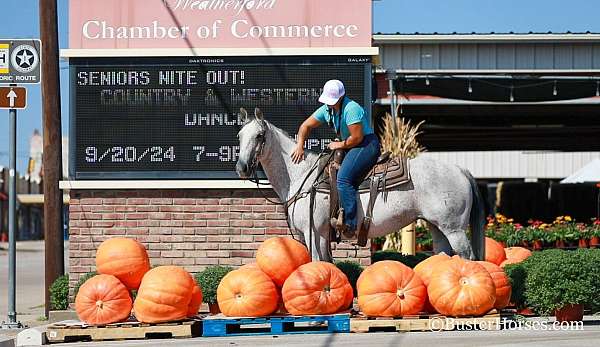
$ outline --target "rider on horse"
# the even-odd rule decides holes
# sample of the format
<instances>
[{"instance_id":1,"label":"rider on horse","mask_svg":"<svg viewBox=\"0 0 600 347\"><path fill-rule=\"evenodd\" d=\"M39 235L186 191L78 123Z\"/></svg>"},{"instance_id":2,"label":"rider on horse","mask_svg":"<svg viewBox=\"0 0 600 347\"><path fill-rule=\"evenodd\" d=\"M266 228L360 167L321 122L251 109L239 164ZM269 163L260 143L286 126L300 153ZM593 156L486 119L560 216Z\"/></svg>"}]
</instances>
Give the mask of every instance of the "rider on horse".
<instances>
[{"instance_id":1,"label":"rider on horse","mask_svg":"<svg viewBox=\"0 0 600 347\"><path fill-rule=\"evenodd\" d=\"M324 104L302 123L299 129L297 146L290 156L296 164L304 160L304 143L312 129L317 127L324 123L332 127L338 137L329 144L329 149L334 151L339 149L346 152L337 177L337 186L343 211L343 223L342 232L346 238L353 238L357 230L357 190L362 180L369 171L375 165L380 154L380 144L369 119L360 105L345 95L345 89L343 83L338 80L330 80L325 83L319 102Z\"/></svg>"}]
</instances>

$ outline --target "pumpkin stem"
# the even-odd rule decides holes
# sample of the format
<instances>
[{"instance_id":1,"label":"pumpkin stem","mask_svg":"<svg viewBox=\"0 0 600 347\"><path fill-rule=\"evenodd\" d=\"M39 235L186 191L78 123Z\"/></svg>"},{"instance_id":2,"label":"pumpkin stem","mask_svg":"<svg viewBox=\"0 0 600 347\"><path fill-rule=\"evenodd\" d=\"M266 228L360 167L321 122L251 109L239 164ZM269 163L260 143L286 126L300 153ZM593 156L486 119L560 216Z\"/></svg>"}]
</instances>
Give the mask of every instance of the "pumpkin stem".
<instances>
[{"instance_id":1,"label":"pumpkin stem","mask_svg":"<svg viewBox=\"0 0 600 347\"><path fill-rule=\"evenodd\" d=\"M328 292L330 292L331 289L329 285L326 285L323 289L323 291Z\"/></svg>"},{"instance_id":2,"label":"pumpkin stem","mask_svg":"<svg viewBox=\"0 0 600 347\"><path fill-rule=\"evenodd\" d=\"M405 295L403 290L399 289L397 291L397 295L400 299L404 300L402 299L405 299Z\"/></svg>"},{"instance_id":3,"label":"pumpkin stem","mask_svg":"<svg viewBox=\"0 0 600 347\"><path fill-rule=\"evenodd\" d=\"M99 300L95 302L97 303L96 304L97 308L101 308L99 309L103 308L103 301Z\"/></svg>"}]
</instances>

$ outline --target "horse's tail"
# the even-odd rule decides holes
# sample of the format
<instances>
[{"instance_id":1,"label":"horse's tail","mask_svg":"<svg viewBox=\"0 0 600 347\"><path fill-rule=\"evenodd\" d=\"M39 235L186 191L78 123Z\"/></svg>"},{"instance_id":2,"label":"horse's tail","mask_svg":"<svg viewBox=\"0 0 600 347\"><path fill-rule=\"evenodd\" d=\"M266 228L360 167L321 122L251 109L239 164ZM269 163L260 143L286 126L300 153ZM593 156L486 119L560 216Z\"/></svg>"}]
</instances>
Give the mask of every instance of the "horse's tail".
<instances>
[{"instance_id":1,"label":"horse's tail","mask_svg":"<svg viewBox=\"0 0 600 347\"><path fill-rule=\"evenodd\" d=\"M468 170L460 168L469 181L473 198L470 215L471 235L471 244L476 260L485 260L485 239L484 228L485 220L483 202L476 180Z\"/></svg>"}]
</instances>

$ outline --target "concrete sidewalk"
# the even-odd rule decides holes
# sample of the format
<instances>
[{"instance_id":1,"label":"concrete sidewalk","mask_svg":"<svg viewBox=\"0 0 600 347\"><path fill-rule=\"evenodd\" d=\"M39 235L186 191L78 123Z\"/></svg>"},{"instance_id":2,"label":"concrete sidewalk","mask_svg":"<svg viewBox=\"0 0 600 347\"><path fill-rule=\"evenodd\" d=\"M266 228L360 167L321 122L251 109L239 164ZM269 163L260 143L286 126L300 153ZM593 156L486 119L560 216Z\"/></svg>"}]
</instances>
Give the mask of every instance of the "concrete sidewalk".
<instances>
[{"instance_id":1,"label":"concrete sidewalk","mask_svg":"<svg viewBox=\"0 0 600 347\"><path fill-rule=\"evenodd\" d=\"M20 322L29 326L36 326L47 323L42 318L44 311L44 256L45 252L44 245L44 240L40 241L23 241L17 242L17 260L16 267L17 275L16 284L17 318ZM6 321L8 309L8 247L7 243L0 243L0 321ZM65 270L68 270L68 242L65 242Z\"/></svg>"},{"instance_id":2,"label":"concrete sidewalk","mask_svg":"<svg viewBox=\"0 0 600 347\"><path fill-rule=\"evenodd\" d=\"M31 240L29 241L20 241L16 242L16 247L17 251L38 252L43 252L45 247L44 240ZM0 242L0 252L4 251L8 252L8 246L9 248L8 242Z\"/></svg>"},{"instance_id":3,"label":"concrete sidewalk","mask_svg":"<svg viewBox=\"0 0 600 347\"><path fill-rule=\"evenodd\" d=\"M583 331L544 331L512 330L490 331L449 331L443 332L377 333L315 334L268 336L253 336L156 340L139 340L135 341L57 344L52 346L79 347L86 347L101 346L106 347L179 346L205 346L218 347L245 346L249 347L264 346L284 346L289 347L324 346L423 346L466 347L474 346L481 347L510 347L514 346L525 347L555 347L564 346L593 347L598 346L600 339L600 326L585 326Z\"/></svg>"}]
</instances>

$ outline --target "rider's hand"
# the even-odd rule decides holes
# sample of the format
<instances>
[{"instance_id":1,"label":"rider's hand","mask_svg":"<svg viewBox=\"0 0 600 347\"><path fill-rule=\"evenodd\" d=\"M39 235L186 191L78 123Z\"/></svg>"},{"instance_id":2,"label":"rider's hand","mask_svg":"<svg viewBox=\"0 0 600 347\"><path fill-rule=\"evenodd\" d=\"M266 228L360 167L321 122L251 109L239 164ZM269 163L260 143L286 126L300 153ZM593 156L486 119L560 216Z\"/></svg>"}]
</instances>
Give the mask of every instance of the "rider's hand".
<instances>
[{"instance_id":1,"label":"rider's hand","mask_svg":"<svg viewBox=\"0 0 600 347\"><path fill-rule=\"evenodd\" d=\"M338 141L331 141L328 146L330 150L335 150L343 148L344 144L344 142Z\"/></svg>"},{"instance_id":2,"label":"rider's hand","mask_svg":"<svg viewBox=\"0 0 600 347\"><path fill-rule=\"evenodd\" d=\"M301 162L304 158L304 150L303 146L299 145L298 145L291 154L291 157L294 163L297 164Z\"/></svg>"}]
</instances>

